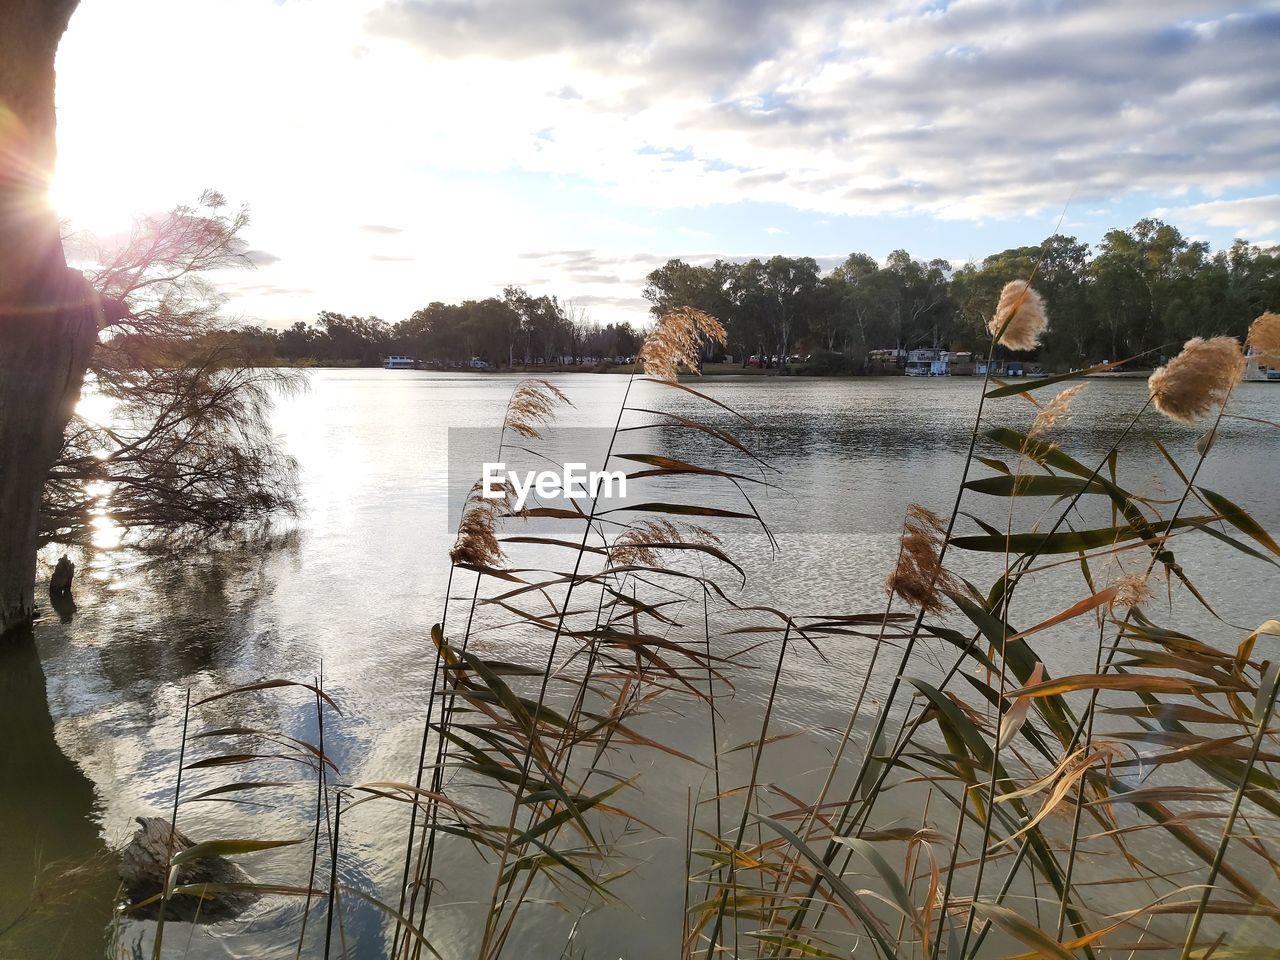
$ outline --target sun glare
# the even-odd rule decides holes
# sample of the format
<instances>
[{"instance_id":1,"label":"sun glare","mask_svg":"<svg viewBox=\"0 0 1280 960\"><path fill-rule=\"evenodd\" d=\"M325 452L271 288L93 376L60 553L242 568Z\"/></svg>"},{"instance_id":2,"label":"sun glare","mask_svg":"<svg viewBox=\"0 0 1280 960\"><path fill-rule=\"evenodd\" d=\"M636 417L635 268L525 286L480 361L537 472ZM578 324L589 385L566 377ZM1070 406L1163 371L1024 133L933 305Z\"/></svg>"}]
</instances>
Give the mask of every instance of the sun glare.
<instances>
[{"instance_id":1,"label":"sun glare","mask_svg":"<svg viewBox=\"0 0 1280 960\"><path fill-rule=\"evenodd\" d=\"M82 394L76 406L76 413L85 420L97 426L108 426L113 422L117 401L113 398L105 396L86 388Z\"/></svg>"},{"instance_id":2,"label":"sun glare","mask_svg":"<svg viewBox=\"0 0 1280 960\"><path fill-rule=\"evenodd\" d=\"M60 219L68 221L73 230L84 231L99 235L108 235L123 231L129 227L138 211L128 190L113 189L108 186L109 179L98 172L88 176L80 176L76 170L64 170L60 167L53 177L48 194L48 202Z\"/></svg>"}]
</instances>

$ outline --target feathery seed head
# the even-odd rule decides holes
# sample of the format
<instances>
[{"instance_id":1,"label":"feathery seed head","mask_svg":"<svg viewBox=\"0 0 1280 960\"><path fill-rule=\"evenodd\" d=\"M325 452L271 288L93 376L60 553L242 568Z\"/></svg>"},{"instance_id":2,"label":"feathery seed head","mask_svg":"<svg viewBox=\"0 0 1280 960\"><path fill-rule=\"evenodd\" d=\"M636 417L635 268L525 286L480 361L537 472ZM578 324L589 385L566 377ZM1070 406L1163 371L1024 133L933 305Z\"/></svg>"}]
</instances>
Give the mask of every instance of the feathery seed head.
<instances>
[{"instance_id":1,"label":"feathery seed head","mask_svg":"<svg viewBox=\"0 0 1280 960\"><path fill-rule=\"evenodd\" d=\"M1037 438L1046 434L1056 426L1068 422L1071 416L1070 409L1072 402L1085 388L1087 384L1081 383L1072 386L1061 391L1038 411L1027 434L1028 438Z\"/></svg>"},{"instance_id":2,"label":"feathery seed head","mask_svg":"<svg viewBox=\"0 0 1280 960\"><path fill-rule=\"evenodd\" d=\"M1225 403L1232 390L1242 377L1245 363L1239 342L1235 338L1223 336L1210 339L1195 338L1187 342L1179 355L1152 374L1148 381L1150 397L1157 410L1171 419L1191 425L1202 418L1216 406Z\"/></svg>"},{"instance_id":3,"label":"feathery seed head","mask_svg":"<svg viewBox=\"0 0 1280 960\"><path fill-rule=\"evenodd\" d=\"M610 566L617 567L634 565L647 566L658 566L659 560L656 551L666 544L691 544L710 546L718 544L720 539L711 531L695 524L677 525L664 519L643 520L630 527L615 539L609 554Z\"/></svg>"},{"instance_id":4,"label":"feathery seed head","mask_svg":"<svg viewBox=\"0 0 1280 960\"><path fill-rule=\"evenodd\" d=\"M503 427L512 430L528 439L542 439L541 429L551 420L556 403L573 404L561 390L545 379L531 378L521 382L513 393L509 403Z\"/></svg>"},{"instance_id":5,"label":"feathery seed head","mask_svg":"<svg viewBox=\"0 0 1280 960\"><path fill-rule=\"evenodd\" d=\"M1117 592L1108 605L1113 612L1118 609L1123 610L1142 605L1150 599L1151 593L1147 577L1139 574L1122 574L1110 585Z\"/></svg>"},{"instance_id":6,"label":"feathery seed head","mask_svg":"<svg viewBox=\"0 0 1280 960\"><path fill-rule=\"evenodd\" d=\"M497 567L504 561L505 556L496 533L496 519L510 511L516 493L508 482L505 488L505 497L490 499L481 496L482 481L477 481L469 492L455 542L450 551L450 559L455 564L483 567Z\"/></svg>"},{"instance_id":7,"label":"feathery seed head","mask_svg":"<svg viewBox=\"0 0 1280 960\"><path fill-rule=\"evenodd\" d=\"M1042 298L1026 281L1014 280L1006 284L1001 292L995 313L988 323L988 328L993 337L999 334L999 343L1012 350L1025 351L1033 349L1038 345L1040 337L1049 324Z\"/></svg>"},{"instance_id":8,"label":"feathery seed head","mask_svg":"<svg viewBox=\"0 0 1280 960\"><path fill-rule=\"evenodd\" d=\"M1251 325L1247 342L1259 355L1260 363L1269 366L1280 366L1280 314L1268 311L1260 315Z\"/></svg>"},{"instance_id":9,"label":"feathery seed head","mask_svg":"<svg viewBox=\"0 0 1280 960\"><path fill-rule=\"evenodd\" d=\"M727 334L719 320L700 310L686 306L673 309L665 313L647 336L638 356L646 374L652 378L670 381L676 380L679 366L683 364L691 370L698 371L699 348L704 340L715 342L723 346L727 343Z\"/></svg>"},{"instance_id":10,"label":"feathery seed head","mask_svg":"<svg viewBox=\"0 0 1280 960\"><path fill-rule=\"evenodd\" d=\"M899 556L894 571L886 578L885 589L891 596L896 594L911 606L936 614L945 608L944 590L955 587L955 577L943 568L940 559L941 548L945 540L946 524L938 515L918 504L911 504L908 508L901 539Z\"/></svg>"}]
</instances>

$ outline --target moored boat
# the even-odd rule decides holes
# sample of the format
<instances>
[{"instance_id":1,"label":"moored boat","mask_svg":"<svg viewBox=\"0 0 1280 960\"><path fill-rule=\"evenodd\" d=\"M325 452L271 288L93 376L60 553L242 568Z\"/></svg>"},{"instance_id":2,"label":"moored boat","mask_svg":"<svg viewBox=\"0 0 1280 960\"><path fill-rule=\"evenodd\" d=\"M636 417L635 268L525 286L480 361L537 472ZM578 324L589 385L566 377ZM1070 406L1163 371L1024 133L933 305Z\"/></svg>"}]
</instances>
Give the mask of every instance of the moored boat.
<instances>
[{"instance_id":1,"label":"moored boat","mask_svg":"<svg viewBox=\"0 0 1280 960\"><path fill-rule=\"evenodd\" d=\"M396 355L383 357L382 364L383 368L389 370L412 369L419 369L419 364L417 360L408 356Z\"/></svg>"},{"instance_id":2,"label":"moored boat","mask_svg":"<svg viewBox=\"0 0 1280 960\"><path fill-rule=\"evenodd\" d=\"M1261 362L1260 354L1252 349L1246 357L1246 366L1243 380L1250 382L1280 382L1280 367L1266 365Z\"/></svg>"}]
</instances>

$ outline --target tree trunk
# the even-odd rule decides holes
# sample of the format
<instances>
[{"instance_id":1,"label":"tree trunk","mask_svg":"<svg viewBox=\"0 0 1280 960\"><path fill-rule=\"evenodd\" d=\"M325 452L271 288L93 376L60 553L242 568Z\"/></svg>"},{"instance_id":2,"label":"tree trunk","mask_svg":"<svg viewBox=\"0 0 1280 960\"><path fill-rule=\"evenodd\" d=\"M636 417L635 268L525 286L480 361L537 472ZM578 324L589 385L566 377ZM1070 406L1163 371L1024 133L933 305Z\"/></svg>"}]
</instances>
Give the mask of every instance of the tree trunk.
<instances>
[{"instance_id":1,"label":"tree trunk","mask_svg":"<svg viewBox=\"0 0 1280 960\"><path fill-rule=\"evenodd\" d=\"M120 882L96 824L95 811L101 810L92 783L58 745L37 646L29 629L18 629L0 649L0 730L4 730L5 744L0 753L0 819L5 831L0 853L0 955L6 958L62 956L106 957L106 927Z\"/></svg>"},{"instance_id":2,"label":"tree trunk","mask_svg":"<svg viewBox=\"0 0 1280 960\"><path fill-rule=\"evenodd\" d=\"M0 0L0 636L30 621L34 611L34 589L40 498L46 476L59 450L64 429L76 403L97 335L98 301L84 278L67 268L55 215L48 207L46 193L54 159L54 57L76 0Z\"/></svg>"}]
</instances>

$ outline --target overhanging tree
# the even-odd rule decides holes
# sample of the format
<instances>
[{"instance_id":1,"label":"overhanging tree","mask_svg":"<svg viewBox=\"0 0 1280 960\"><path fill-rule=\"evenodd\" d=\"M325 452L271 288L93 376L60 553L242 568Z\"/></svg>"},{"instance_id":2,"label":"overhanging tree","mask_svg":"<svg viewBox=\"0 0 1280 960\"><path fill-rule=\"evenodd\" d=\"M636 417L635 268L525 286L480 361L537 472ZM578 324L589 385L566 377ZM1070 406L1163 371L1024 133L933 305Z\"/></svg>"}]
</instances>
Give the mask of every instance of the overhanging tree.
<instances>
[{"instance_id":1,"label":"overhanging tree","mask_svg":"<svg viewBox=\"0 0 1280 960\"><path fill-rule=\"evenodd\" d=\"M109 413L96 419L74 414L44 487L39 542L91 544L97 523L103 522L138 546L200 544L246 528L265 525L279 512L293 510L295 465L276 445L268 417L274 396L301 384L301 373L278 367L257 367L243 340L223 330L220 311L224 298L205 278L210 271L249 266L241 233L248 221L245 210L228 212L220 194L206 190L197 206L180 205L166 214L141 217L125 240L104 248L90 243L84 251L86 276L102 300L100 339L90 361L87 388Z\"/></svg>"}]
</instances>

